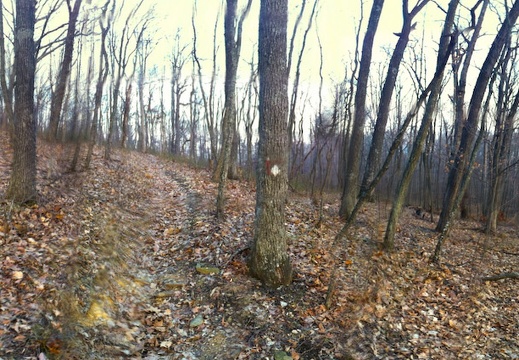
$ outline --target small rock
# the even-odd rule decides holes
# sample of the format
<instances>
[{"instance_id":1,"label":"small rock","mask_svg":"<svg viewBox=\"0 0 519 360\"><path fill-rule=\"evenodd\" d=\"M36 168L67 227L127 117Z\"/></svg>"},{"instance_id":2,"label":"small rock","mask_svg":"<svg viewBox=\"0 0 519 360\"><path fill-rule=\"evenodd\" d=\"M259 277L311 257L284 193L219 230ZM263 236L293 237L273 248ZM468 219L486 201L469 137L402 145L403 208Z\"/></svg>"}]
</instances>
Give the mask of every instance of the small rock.
<instances>
[{"instance_id":1,"label":"small rock","mask_svg":"<svg viewBox=\"0 0 519 360\"><path fill-rule=\"evenodd\" d=\"M292 360L292 357L287 354L286 352L277 350L279 351L277 351L274 352L274 360Z\"/></svg>"},{"instance_id":2,"label":"small rock","mask_svg":"<svg viewBox=\"0 0 519 360\"><path fill-rule=\"evenodd\" d=\"M204 320L203 321L203 316L200 314L199 314L192 320L191 321L189 326L192 328L198 327L198 326L202 325Z\"/></svg>"},{"instance_id":3,"label":"small rock","mask_svg":"<svg viewBox=\"0 0 519 360\"><path fill-rule=\"evenodd\" d=\"M196 271L201 274L206 275L218 274L220 273L220 269L216 267L208 265L206 265L198 263L196 266Z\"/></svg>"}]
</instances>

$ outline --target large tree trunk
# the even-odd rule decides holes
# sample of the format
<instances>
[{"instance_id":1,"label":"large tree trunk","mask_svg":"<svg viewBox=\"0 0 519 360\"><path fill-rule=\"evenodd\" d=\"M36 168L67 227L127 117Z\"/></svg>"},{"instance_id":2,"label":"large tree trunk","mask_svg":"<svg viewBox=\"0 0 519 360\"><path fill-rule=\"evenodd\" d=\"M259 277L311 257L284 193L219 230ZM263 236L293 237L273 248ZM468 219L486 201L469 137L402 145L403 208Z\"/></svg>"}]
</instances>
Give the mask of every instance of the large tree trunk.
<instances>
[{"instance_id":1,"label":"large tree trunk","mask_svg":"<svg viewBox=\"0 0 519 360\"><path fill-rule=\"evenodd\" d=\"M259 28L259 71L260 83L259 114L260 112L257 177L256 213L254 238L251 257L249 265L251 274L259 279L268 286L274 287L289 284L292 278L292 270L287 250L285 220L285 206L288 184L288 143L287 126L288 104L288 78L286 60L286 41L288 0L261 0Z\"/></svg>"},{"instance_id":2,"label":"large tree trunk","mask_svg":"<svg viewBox=\"0 0 519 360\"><path fill-rule=\"evenodd\" d=\"M70 0L67 0L67 4L69 15L69 19L62 62L57 84L52 96L51 104L48 134L48 138L55 141L58 137L58 129L61 116L63 102L69 77L73 54L76 25L77 20L82 0L75 0L73 8L71 7Z\"/></svg>"},{"instance_id":3,"label":"large tree trunk","mask_svg":"<svg viewBox=\"0 0 519 360\"><path fill-rule=\"evenodd\" d=\"M18 203L24 203L36 200L36 123L34 115L34 90L35 68L36 61L35 56L34 31L35 19L35 8L36 2L32 0L16 0L15 49L15 66L16 84L14 90L15 97L14 112L14 126L11 135L13 147L13 155L12 170L6 197Z\"/></svg>"},{"instance_id":4,"label":"large tree trunk","mask_svg":"<svg viewBox=\"0 0 519 360\"><path fill-rule=\"evenodd\" d=\"M355 110L354 121L345 170L345 181L343 185L343 190L339 214L342 218L346 219L353 210L359 191L358 185L362 150L364 139L364 128L366 116L366 111L365 107L373 44L384 2L384 0L374 0L373 3L366 33L363 41L362 54L355 98Z\"/></svg>"}]
</instances>

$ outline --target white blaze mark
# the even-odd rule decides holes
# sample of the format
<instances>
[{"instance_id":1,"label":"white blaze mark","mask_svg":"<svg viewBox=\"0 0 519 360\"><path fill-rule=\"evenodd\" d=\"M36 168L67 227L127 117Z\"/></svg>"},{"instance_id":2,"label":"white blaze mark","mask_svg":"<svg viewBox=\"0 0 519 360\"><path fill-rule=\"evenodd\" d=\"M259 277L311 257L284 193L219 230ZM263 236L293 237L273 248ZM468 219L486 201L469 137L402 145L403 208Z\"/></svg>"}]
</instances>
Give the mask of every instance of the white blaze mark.
<instances>
[{"instance_id":1,"label":"white blaze mark","mask_svg":"<svg viewBox=\"0 0 519 360\"><path fill-rule=\"evenodd\" d=\"M277 165L273 165L271 169L271 173L273 176L277 176L281 171L279 167Z\"/></svg>"}]
</instances>

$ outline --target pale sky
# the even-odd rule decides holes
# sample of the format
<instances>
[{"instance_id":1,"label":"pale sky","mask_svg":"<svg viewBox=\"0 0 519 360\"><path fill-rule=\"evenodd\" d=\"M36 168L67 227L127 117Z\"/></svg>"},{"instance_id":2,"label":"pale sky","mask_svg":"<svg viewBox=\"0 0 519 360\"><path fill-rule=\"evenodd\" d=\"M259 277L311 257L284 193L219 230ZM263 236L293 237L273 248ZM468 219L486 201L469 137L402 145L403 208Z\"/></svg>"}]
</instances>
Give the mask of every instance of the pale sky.
<instances>
[{"instance_id":1,"label":"pale sky","mask_svg":"<svg viewBox=\"0 0 519 360\"><path fill-rule=\"evenodd\" d=\"M204 74L209 78L212 68L213 28L219 12L220 16L217 36L219 45L218 59L219 69L219 84L223 86L223 82L225 58L223 40L224 0L144 0L143 7L133 21L137 22L150 8L154 8L153 20L149 26L149 35L158 39L158 43L149 59L148 69L156 65L159 71L165 70L167 78L170 74L170 58L177 30L181 35L181 46L187 45L186 58L191 50L192 38L191 17L194 3L197 3L196 23L198 40L197 53L202 62ZM324 98L328 100L324 105L330 108L333 85L343 81L346 66L349 68L355 47L355 30L358 25L360 17L361 0L319 0L316 18L308 37L302 65L300 91L310 93L310 106L315 113L318 87L320 57L316 33L318 29L323 48ZM393 34L400 31L402 23L402 0L385 0L380 23L375 39L372 67L372 76L377 77L385 76L385 67L398 38ZM407 54L412 46L419 48L423 37L423 45L428 67L435 67L437 43L442 26L444 14L439 10L437 4L446 8L449 0L437 0L436 3L431 1L415 19L418 24L416 30L412 32ZM257 35L260 0L254 0L251 11L245 22L241 55L238 86L248 80L248 69L247 64L253 53L257 62ZM492 36L484 36L479 42L479 58L474 61L475 70L486 54L489 44L496 32L495 15L488 12L485 33ZM301 39L306 28L314 0L307 0L305 15L299 27L294 55L292 71L294 71L301 44ZM294 22L301 5L301 1L290 0L288 34L290 40ZM364 0L364 19L360 38L362 42L372 3L372 0ZM98 4L103 4L106 0L85 1L81 15L86 16L89 7ZM137 4L139 0L116 0L118 5L123 4L127 12ZM126 15L123 15L112 27L120 34ZM190 77L190 61L188 61L183 76ZM465 0L465 5L471 7L477 0ZM239 10L245 5L246 0L239 0L238 6ZM403 65L400 71L401 76L407 76ZM418 0L410 0L410 7L414 6ZM468 16L468 11L462 8L464 16ZM431 77L434 70L430 70L426 74ZM405 86L412 83L404 81ZM412 91L410 84L408 91Z\"/></svg>"},{"instance_id":2,"label":"pale sky","mask_svg":"<svg viewBox=\"0 0 519 360\"><path fill-rule=\"evenodd\" d=\"M344 76L344 67L351 62L355 45L355 32L360 16L360 1L350 0L319 0L317 17L309 34L302 66L302 86L311 87L314 92L319 82L319 70L320 59L316 33L318 28L323 48L324 67L324 78L327 85L341 81ZM161 37L160 44L151 58L158 63L162 62L169 54L177 28L181 31L183 44L191 44L192 37L191 18L194 0L154 0L156 12L158 32ZM202 61L208 77L210 75L214 24L220 9L218 40L220 48L219 53L220 75L223 76L224 67L223 26L224 8L219 0L197 0L197 13L196 18L198 42L198 54ZM386 0L383 11L375 46L376 61L387 62L387 53L382 49L392 48L398 39L393 33L399 31L402 23L401 0ZM245 22L240 67L240 73L244 73L244 82L248 73L246 62L250 60L254 47L257 43L257 34L260 0L254 0L251 11ZM421 24L426 21L427 31L436 31L441 28L441 21L433 20L441 17L435 5L430 4L426 10L428 16L419 15L417 21ZM307 25L307 19L313 4L313 0L307 0L305 16L300 25L294 55L297 58L301 44L300 42ZM296 18L300 8L301 1L289 1L289 38ZM366 1L364 8L364 26L366 25L372 1ZM238 7L244 6L246 0L240 0ZM430 43L431 49L436 49L436 43ZM129 5L137 0L125 1ZM447 0L440 0L440 3L447 3ZM422 35L417 30L416 37ZM331 91L332 85L327 90Z\"/></svg>"}]
</instances>

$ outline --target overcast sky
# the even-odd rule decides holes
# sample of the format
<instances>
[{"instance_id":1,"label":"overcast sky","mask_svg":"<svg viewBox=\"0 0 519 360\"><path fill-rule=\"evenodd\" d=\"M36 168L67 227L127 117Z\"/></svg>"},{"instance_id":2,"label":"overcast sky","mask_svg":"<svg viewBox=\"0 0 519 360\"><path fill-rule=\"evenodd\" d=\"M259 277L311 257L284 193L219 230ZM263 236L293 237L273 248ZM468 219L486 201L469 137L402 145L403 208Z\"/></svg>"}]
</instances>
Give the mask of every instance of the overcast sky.
<instances>
[{"instance_id":1,"label":"overcast sky","mask_svg":"<svg viewBox=\"0 0 519 360\"><path fill-rule=\"evenodd\" d=\"M225 9L224 0L145 0L136 21L149 9L154 8L153 20L148 27L148 36L153 36L158 42L149 60L148 68L156 65L159 72L164 71L166 78L170 73L170 56L175 43L175 35L180 32L180 46L187 46L186 58L191 50L193 32L191 25L191 18L195 2L197 10L195 18L198 35L197 52L202 61L204 74L209 77L212 69L213 30L216 19L219 15L219 27L217 32L219 72L219 82L223 83L225 57L223 42L223 21ZM308 38L301 71L301 90L314 93L318 90L320 57L317 36L318 31L323 48L323 74L325 82L325 97L329 97L333 90L333 85L341 82L344 77L346 67L350 66L355 48L355 32L361 16L361 0L319 0L316 18ZM402 0L385 0L379 28L375 38L372 74L384 73L384 68L398 39L395 33L400 31L402 24ZM432 68L435 64L435 53L444 15L438 6L446 9L449 0L438 0L430 2L415 19L417 23L416 30L412 32L407 52L413 47L420 48L422 39L428 66ZM253 0L252 9L244 25L243 41L240 65L241 82L247 81L248 73L247 63L253 55L257 61L257 43L260 0ZM307 0L305 15L299 28L294 55L297 58L301 45L301 41L314 0ZM290 38L295 20L301 5L301 0L289 0L289 14L288 37ZM485 55L493 36L483 36L478 45L480 61ZM362 40L371 8L372 0L364 0L364 17L361 35ZM495 34L495 19L492 23L493 14L489 13L485 33L490 35ZM135 7L139 0L116 0L118 5L124 4L126 11ZM89 7L98 4L104 4L106 0L85 1L83 16L87 13ZM126 16L122 15L114 25L114 30L120 34ZM465 6L473 6L476 0L464 0ZM239 10L245 5L246 0L238 0ZM418 0L409 0L410 6L414 6ZM462 15L466 16L468 11L462 7ZM187 68L183 76L189 76L190 72ZM400 71L404 77L405 67ZM432 69L427 75L432 77Z\"/></svg>"}]
</instances>

